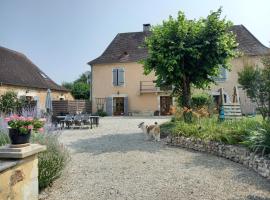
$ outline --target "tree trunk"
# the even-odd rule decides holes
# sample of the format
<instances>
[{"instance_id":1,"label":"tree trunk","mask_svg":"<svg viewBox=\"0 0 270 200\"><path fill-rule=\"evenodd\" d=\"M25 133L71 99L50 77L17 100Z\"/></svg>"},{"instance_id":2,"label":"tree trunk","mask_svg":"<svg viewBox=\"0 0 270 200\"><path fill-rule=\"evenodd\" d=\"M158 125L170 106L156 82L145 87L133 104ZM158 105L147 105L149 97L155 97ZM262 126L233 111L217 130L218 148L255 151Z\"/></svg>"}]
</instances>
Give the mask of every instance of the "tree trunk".
<instances>
[{"instance_id":1,"label":"tree trunk","mask_svg":"<svg viewBox=\"0 0 270 200\"><path fill-rule=\"evenodd\" d=\"M182 103L184 107L191 108L191 85L189 79L189 77L185 76L183 79L182 92L183 100L182 98Z\"/></svg>"}]
</instances>

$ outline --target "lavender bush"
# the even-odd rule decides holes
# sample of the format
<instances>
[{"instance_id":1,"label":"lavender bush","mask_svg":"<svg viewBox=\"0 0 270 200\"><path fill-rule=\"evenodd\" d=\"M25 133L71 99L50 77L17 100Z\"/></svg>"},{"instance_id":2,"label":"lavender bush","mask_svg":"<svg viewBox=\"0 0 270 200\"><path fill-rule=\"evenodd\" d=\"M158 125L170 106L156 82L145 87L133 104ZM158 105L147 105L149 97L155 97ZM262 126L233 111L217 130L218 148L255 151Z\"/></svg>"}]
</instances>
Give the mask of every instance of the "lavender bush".
<instances>
[{"instance_id":1,"label":"lavender bush","mask_svg":"<svg viewBox=\"0 0 270 200\"><path fill-rule=\"evenodd\" d=\"M7 125L2 117L0 115L0 146L4 145L9 143L9 138L7 132Z\"/></svg>"},{"instance_id":2,"label":"lavender bush","mask_svg":"<svg viewBox=\"0 0 270 200\"><path fill-rule=\"evenodd\" d=\"M32 134L32 135L31 139L33 143L37 143L48 146L47 147L47 151L43 152L38 155L39 160L38 164L39 170L38 178L39 182L39 188L42 189L52 184L52 182L60 176L67 163L69 160L69 153L67 149L64 145L60 143L58 138L59 138L60 133L59 132L49 133L48 132L43 134L39 133Z\"/></svg>"}]
</instances>

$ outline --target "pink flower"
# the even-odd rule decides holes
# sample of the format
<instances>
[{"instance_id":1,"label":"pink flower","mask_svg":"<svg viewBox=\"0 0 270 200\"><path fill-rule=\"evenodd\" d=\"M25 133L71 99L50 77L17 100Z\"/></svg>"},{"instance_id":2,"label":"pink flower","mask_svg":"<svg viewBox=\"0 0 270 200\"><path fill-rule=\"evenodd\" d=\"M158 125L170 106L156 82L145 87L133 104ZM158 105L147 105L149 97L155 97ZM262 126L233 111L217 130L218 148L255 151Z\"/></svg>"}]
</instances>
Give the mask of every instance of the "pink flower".
<instances>
[{"instance_id":1,"label":"pink flower","mask_svg":"<svg viewBox=\"0 0 270 200\"><path fill-rule=\"evenodd\" d=\"M31 129L33 129L33 127L34 126L30 125L28 127L29 131Z\"/></svg>"},{"instance_id":2,"label":"pink flower","mask_svg":"<svg viewBox=\"0 0 270 200\"><path fill-rule=\"evenodd\" d=\"M40 128L37 130L41 133L45 132L44 131L44 128Z\"/></svg>"},{"instance_id":3,"label":"pink flower","mask_svg":"<svg viewBox=\"0 0 270 200\"><path fill-rule=\"evenodd\" d=\"M11 119L12 120L16 120L20 118L18 115L15 114L10 117Z\"/></svg>"},{"instance_id":4,"label":"pink flower","mask_svg":"<svg viewBox=\"0 0 270 200\"><path fill-rule=\"evenodd\" d=\"M12 120L10 119L12 118L8 117L3 120L6 122L8 122Z\"/></svg>"},{"instance_id":5,"label":"pink flower","mask_svg":"<svg viewBox=\"0 0 270 200\"><path fill-rule=\"evenodd\" d=\"M22 116L18 118L18 120L25 121L26 119L26 118Z\"/></svg>"},{"instance_id":6,"label":"pink flower","mask_svg":"<svg viewBox=\"0 0 270 200\"><path fill-rule=\"evenodd\" d=\"M13 116L10 116L10 121L15 120L17 119Z\"/></svg>"},{"instance_id":7,"label":"pink flower","mask_svg":"<svg viewBox=\"0 0 270 200\"><path fill-rule=\"evenodd\" d=\"M29 121L33 121L33 117L27 117L27 119L25 120Z\"/></svg>"}]
</instances>

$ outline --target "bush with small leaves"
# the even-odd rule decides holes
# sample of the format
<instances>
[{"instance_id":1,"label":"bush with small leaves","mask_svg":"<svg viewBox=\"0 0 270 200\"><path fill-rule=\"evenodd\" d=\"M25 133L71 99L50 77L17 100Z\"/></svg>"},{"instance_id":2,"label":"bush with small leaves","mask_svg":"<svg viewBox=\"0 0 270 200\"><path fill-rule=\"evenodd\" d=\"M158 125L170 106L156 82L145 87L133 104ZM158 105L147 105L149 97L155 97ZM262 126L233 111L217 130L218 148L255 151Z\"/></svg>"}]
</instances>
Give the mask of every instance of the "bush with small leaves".
<instances>
[{"instance_id":1,"label":"bush with small leaves","mask_svg":"<svg viewBox=\"0 0 270 200\"><path fill-rule=\"evenodd\" d=\"M50 185L56 179L60 176L62 172L70 158L68 150L59 142L58 138L59 134L51 133L44 133L46 134L38 133L33 133L31 139L33 143L37 143L48 146L47 147L47 151L43 152L38 155L39 163L38 161L39 172L38 176L39 184L39 188L41 189L46 187Z\"/></svg>"}]
</instances>

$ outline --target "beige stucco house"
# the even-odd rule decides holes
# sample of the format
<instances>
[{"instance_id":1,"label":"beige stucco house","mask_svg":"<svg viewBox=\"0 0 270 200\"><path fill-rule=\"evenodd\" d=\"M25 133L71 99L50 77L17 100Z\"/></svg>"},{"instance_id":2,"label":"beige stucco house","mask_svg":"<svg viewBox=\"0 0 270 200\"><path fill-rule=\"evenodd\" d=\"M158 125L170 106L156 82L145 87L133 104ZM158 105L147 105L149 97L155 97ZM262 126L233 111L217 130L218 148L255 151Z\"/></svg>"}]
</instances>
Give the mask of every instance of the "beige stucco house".
<instances>
[{"instance_id":1,"label":"beige stucco house","mask_svg":"<svg viewBox=\"0 0 270 200\"><path fill-rule=\"evenodd\" d=\"M0 46L0 95L1 95L8 91L13 91L17 93L19 97L21 96L25 96L31 101L35 101L37 106L41 110L45 110L45 102L48 88L51 90L51 94L52 100L73 100L72 96L68 90L57 84L51 79L41 70L34 64L23 54Z\"/></svg>"},{"instance_id":2,"label":"beige stucco house","mask_svg":"<svg viewBox=\"0 0 270 200\"><path fill-rule=\"evenodd\" d=\"M91 91L92 107L93 113L100 109L105 111L110 115L125 115L141 113L166 115L170 113L170 107L174 102L169 88L165 89L155 87L154 81L155 77L154 72L146 76L143 73L143 66L137 62L147 57L147 49L142 47L146 36L150 35L150 24L144 24L142 32L119 33L113 40L101 56L87 63L91 66L92 76ZM216 85L213 85L208 92L214 96L218 95L217 89L223 87L226 95L226 100L230 102L230 97L233 92L233 87L238 85L237 81L238 77L237 73L242 70L246 64L253 64L261 66L260 57L265 54L269 53L269 49L263 45L242 25L232 26L232 31L236 34L239 45L239 49L244 55L231 61L232 67L232 71L221 70L220 76L216 78ZM240 90L240 99L243 106L242 110L247 113L252 112L254 105L249 101L244 92Z\"/></svg>"}]
</instances>

